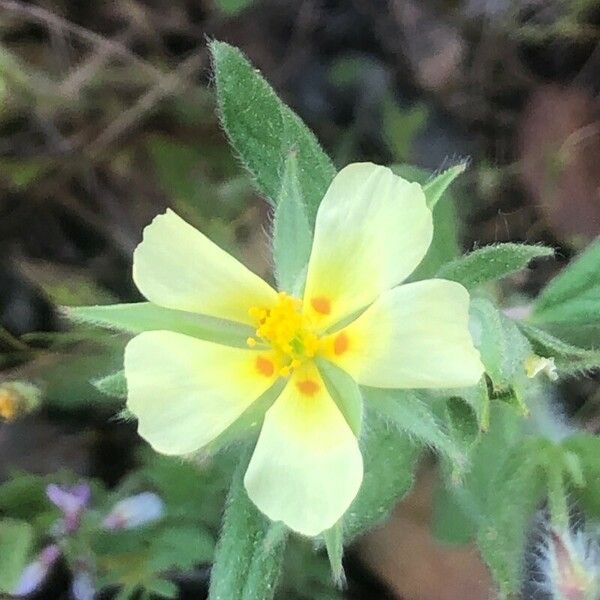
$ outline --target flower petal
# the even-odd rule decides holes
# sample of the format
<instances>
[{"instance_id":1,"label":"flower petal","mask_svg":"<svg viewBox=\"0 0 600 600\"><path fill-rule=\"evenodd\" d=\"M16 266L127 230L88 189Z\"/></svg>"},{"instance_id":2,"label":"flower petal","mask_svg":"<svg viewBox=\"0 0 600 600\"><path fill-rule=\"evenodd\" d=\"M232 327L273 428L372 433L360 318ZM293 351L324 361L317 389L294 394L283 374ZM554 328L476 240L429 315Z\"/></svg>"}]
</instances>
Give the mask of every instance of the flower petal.
<instances>
[{"instance_id":1,"label":"flower petal","mask_svg":"<svg viewBox=\"0 0 600 600\"><path fill-rule=\"evenodd\" d=\"M327 357L344 369L362 385L385 388L415 388L464 387L476 384L485 370L469 333L469 294L461 284L444 280L426 280L397 287L383 295L345 329L330 336L325 343Z\"/></svg>"},{"instance_id":2,"label":"flower petal","mask_svg":"<svg viewBox=\"0 0 600 600\"><path fill-rule=\"evenodd\" d=\"M238 418L244 410L273 384L277 376L273 365L267 370L270 360L259 351L223 346L169 331L151 331L142 333L131 340L125 350L125 370L128 392L128 407L139 420L139 432L157 451L165 454L180 455L196 451L216 437Z\"/></svg>"},{"instance_id":3,"label":"flower petal","mask_svg":"<svg viewBox=\"0 0 600 600\"><path fill-rule=\"evenodd\" d=\"M201 313L212 316L240 322L254 324L247 311L252 306L268 307L276 302L276 293L268 284L170 210L158 216L145 228L143 240L134 251L133 278L141 293L150 301L163 307Z\"/></svg>"},{"instance_id":4,"label":"flower petal","mask_svg":"<svg viewBox=\"0 0 600 600\"><path fill-rule=\"evenodd\" d=\"M294 531L309 536L315 536L334 525L347 509L360 488L363 472L362 457L356 439L326 388L316 369L296 371L275 404L267 411L261 432L244 480L248 495L258 508L273 521L282 521Z\"/></svg>"},{"instance_id":5,"label":"flower petal","mask_svg":"<svg viewBox=\"0 0 600 600\"><path fill-rule=\"evenodd\" d=\"M369 163L350 164L340 171L331 184L320 206L316 219L314 240L308 268L304 299L305 311L323 329L341 320L374 301L380 294L403 281L417 266L425 255L432 238L432 215L420 185L409 182L393 174L390 169Z\"/></svg>"}]
</instances>

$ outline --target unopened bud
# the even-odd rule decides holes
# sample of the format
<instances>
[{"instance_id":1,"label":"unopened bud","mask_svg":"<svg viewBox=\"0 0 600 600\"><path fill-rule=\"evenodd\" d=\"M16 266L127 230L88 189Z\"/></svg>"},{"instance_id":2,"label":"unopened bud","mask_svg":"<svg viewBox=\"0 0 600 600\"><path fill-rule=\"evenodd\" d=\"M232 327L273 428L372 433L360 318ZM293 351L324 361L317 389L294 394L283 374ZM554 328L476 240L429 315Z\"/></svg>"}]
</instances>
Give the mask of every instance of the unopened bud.
<instances>
[{"instance_id":1,"label":"unopened bud","mask_svg":"<svg viewBox=\"0 0 600 600\"><path fill-rule=\"evenodd\" d=\"M556 368L554 357L543 357L533 354L526 359L524 365L525 371L528 378L533 378L540 373L544 373L551 381L556 381L558 378L558 374Z\"/></svg>"},{"instance_id":2,"label":"unopened bud","mask_svg":"<svg viewBox=\"0 0 600 600\"><path fill-rule=\"evenodd\" d=\"M118 502L104 520L103 524L106 529L126 529L136 527L156 520L160 518L164 511L164 504L160 497L151 492L145 492L126 498Z\"/></svg>"},{"instance_id":3,"label":"unopened bud","mask_svg":"<svg viewBox=\"0 0 600 600\"><path fill-rule=\"evenodd\" d=\"M42 550L36 560L28 564L22 572L18 582L12 592L12 596L26 596L34 592L44 581L49 571L60 555L60 551L57 545L52 544Z\"/></svg>"}]
</instances>

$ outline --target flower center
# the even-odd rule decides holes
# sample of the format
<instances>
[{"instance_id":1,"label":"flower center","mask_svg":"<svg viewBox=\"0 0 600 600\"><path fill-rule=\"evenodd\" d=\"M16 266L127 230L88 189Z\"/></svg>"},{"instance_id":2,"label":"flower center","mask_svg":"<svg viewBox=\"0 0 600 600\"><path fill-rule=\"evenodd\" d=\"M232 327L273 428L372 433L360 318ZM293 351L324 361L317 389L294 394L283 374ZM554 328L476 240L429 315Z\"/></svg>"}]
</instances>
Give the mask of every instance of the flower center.
<instances>
[{"instance_id":1,"label":"flower center","mask_svg":"<svg viewBox=\"0 0 600 600\"><path fill-rule=\"evenodd\" d=\"M256 337L250 337L247 341L248 346L253 347L261 341L271 346L275 353L277 360L279 375L287 376L304 362L314 357L319 349L320 341L318 336L314 333L306 316L302 314L302 301L281 291L278 295L278 302L273 308L267 309L260 307L253 307L248 310L249 314L256 322Z\"/></svg>"}]
</instances>

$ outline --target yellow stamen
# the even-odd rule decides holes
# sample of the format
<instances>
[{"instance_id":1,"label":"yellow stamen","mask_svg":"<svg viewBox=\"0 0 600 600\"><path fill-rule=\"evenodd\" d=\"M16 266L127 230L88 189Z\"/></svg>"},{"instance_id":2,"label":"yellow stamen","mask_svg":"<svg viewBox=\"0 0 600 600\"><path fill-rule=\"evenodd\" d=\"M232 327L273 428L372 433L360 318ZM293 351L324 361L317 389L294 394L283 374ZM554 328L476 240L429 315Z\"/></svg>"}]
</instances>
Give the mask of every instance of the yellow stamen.
<instances>
[{"instance_id":1,"label":"yellow stamen","mask_svg":"<svg viewBox=\"0 0 600 600\"><path fill-rule=\"evenodd\" d=\"M270 346L277 356L278 372L281 376L288 377L294 369L298 368L306 361L316 356L320 348L320 341L307 318L303 313L301 300L290 296L283 292L279 292L277 304L271 308L253 307L249 309L248 314L256 321L256 332L255 337L248 338L247 343L249 347L253 347L260 341Z\"/></svg>"}]
</instances>

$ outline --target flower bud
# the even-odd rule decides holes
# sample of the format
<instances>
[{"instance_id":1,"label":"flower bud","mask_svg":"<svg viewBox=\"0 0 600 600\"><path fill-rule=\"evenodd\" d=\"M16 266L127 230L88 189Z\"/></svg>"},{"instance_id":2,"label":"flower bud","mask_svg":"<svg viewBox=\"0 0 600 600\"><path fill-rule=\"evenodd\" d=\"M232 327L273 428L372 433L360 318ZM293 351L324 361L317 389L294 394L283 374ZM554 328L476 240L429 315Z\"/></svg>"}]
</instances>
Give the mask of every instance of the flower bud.
<instances>
[{"instance_id":1,"label":"flower bud","mask_svg":"<svg viewBox=\"0 0 600 600\"><path fill-rule=\"evenodd\" d=\"M104 520L103 524L106 529L126 529L136 527L156 520L160 518L164 511L164 503L157 495L151 492L144 492L142 493L128 497L115 504L111 511Z\"/></svg>"},{"instance_id":2,"label":"flower bud","mask_svg":"<svg viewBox=\"0 0 600 600\"><path fill-rule=\"evenodd\" d=\"M52 566L56 561L60 555L60 551L57 545L53 544L43 548L36 560L28 564L24 569L17 584L12 591L12 595L17 596L26 596L34 592L43 582Z\"/></svg>"}]
</instances>

